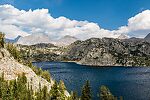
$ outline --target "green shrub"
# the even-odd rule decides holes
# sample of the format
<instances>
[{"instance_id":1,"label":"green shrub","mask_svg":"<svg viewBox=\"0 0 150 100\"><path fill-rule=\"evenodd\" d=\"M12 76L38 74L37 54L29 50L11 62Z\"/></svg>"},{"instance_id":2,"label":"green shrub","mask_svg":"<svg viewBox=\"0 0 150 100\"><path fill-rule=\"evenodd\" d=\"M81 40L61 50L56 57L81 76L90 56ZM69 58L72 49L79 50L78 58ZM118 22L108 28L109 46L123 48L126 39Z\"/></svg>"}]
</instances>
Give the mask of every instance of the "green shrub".
<instances>
[{"instance_id":1,"label":"green shrub","mask_svg":"<svg viewBox=\"0 0 150 100\"><path fill-rule=\"evenodd\" d=\"M19 62L21 62L22 57L21 56L20 52L17 50L16 46L13 45L15 44L9 43L8 43L6 47L9 52L14 58L15 59Z\"/></svg>"}]
</instances>

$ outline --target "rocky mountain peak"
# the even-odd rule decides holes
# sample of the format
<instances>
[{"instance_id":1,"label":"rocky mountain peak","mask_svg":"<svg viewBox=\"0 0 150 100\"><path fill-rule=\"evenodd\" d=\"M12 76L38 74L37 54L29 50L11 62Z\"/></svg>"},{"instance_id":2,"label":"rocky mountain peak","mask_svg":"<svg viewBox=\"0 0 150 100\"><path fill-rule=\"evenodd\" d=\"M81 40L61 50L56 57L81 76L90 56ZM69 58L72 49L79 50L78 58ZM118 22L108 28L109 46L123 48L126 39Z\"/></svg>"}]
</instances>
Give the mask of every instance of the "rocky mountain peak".
<instances>
[{"instance_id":1,"label":"rocky mountain peak","mask_svg":"<svg viewBox=\"0 0 150 100\"><path fill-rule=\"evenodd\" d=\"M73 43L78 40L77 38L69 35L67 35L57 40L55 43L56 46L66 46L71 44L72 43Z\"/></svg>"},{"instance_id":2,"label":"rocky mountain peak","mask_svg":"<svg viewBox=\"0 0 150 100\"><path fill-rule=\"evenodd\" d=\"M17 44L28 45L32 45L42 43L50 43L51 41L47 35L43 34L31 34L31 35L19 38L19 41L18 39Z\"/></svg>"},{"instance_id":3,"label":"rocky mountain peak","mask_svg":"<svg viewBox=\"0 0 150 100\"><path fill-rule=\"evenodd\" d=\"M117 38L120 39L128 39L128 36L124 34L122 34Z\"/></svg>"},{"instance_id":4,"label":"rocky mountain peak","mask_svg":"<svg viewBox=\"0 0 150 100\"><path fill-rule=\"evenodd\" d=\"M76 37L68 35L65 36L61 38L67 38L78 39Z\"/></svg>"},{"instance_id":5,"label":"rocky mountain peak","mask_svg":"<svg viewBox=\"0 0 150 100\"><path fill-rule=\"evenodd\" d=\"M5 38L5 42L10 43L15 43L23 36L18 35L20 36L18 36L14 39L9 39Z\"/></svg>"}]
</instances>

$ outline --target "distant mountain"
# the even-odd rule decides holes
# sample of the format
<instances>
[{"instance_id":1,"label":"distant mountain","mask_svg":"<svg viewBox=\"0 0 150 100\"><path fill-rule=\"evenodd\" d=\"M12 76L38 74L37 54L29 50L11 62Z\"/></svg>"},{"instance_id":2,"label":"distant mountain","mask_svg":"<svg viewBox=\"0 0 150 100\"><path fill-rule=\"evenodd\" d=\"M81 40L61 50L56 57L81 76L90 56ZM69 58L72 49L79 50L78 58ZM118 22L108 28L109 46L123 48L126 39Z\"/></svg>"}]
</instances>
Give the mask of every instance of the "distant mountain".
<instances>
[{"instance_id":1,"label":"distant mountain","mask_svg":"<svg viewBox=\"0 0 150 100\"><path fill-rule=\"evenodd\" d=\"M124 34L122 34L117 38L120 39L128 39L128 36Z\"/></svg>"},{"instance_id":2,"label":"distant mountain","mask_svg":"<svg viewBox=\"0 0 150 100\"><path fill-rule=\"evenodd\" d=\"M143 39L150 42L150 33Z\"/></svg>"},{"instance_id":3,"label":"distant mountain","mask_svg":"<svg viewBox=\"0 0 150 100\"><path fill-rule=\"evenodd\" d=\"M71 44L72 43L73 43L78 40L77 38L72 36L67 35L63 37L56 41L55 40L55 45L58 46L66 46Z\"/></svg>"},{"instance_id":4,"label":"distant mountain","mask_svg":"<svg viewBox=\"0 0 150 100\"><path fill-rule=\"evenodd\" d=\"M27 46L21 46L19 47L23 54L21 55L26 55L29 53L25 53L24 50L30 51L30 55L28 56L24 56L25 58L23 59L32 59L32 61L75 61L80 64L84 65L99 66L145 66L150 66L150 43L145 41L144 39L138 38L133 37L133 38L126 39L122 39L108 38L93 38L82 41L78 40L73 43L72 43L65 48L55 46L51 44L39 44ZM68 37L67 35L66 42ZM70 40L70 35L69 38Z\"/></svg>"},{"instance_id":5,"label":"distant mountain","mask_svg":"<svg viewBox=\"0 0 150 100\"><path fill-rule=\"evenodd\" d=\"M5 42L10 43L16 43L22 36L19 35L19 36L14 39L9 39L5 38Z\"/></svg>"},{"instance_id":6,"label":"distant mountain","mask_svg":"<svg viewBox=\"0 0 150 100\"><path fill-rule=\"evenodd\" d=\"M57 47L53 44L49 43L38 43L40 44L31 45L31 47L40 48L46 48Z\"/></svg>"},{"instance_id":7,"label":"distant mountain","mask_svg":"<svg viewBox=\"0 0 150 100\"><path fill-rule=\"evenodd\" d=\"M124 42L132 44L141 43L145 41L143 38L140 38L132 37L128 39L124 39Z\"/></svg>"},{"instance_id":8,"label":"distant mountain","mask_svg":"<svg viewBox=\"0 0 150 100\"><path fill-rule=\"evenodd\" d=\"M19 41L18 39L17 44L28 45L33 45L41 43L51 43L52 42L47 35L43 34L33 34L31 35L19 38Z\"/></svg>"},{"instance_id":9,"label":"distant mountain","mask_svg":"<svg viewBox=\"0 0 150 100\"><path fill-rule=\"evenodd\" d=\"M29 45L42 44L40 43L44 44L42 43L49 44L50 43L55 45L58 46L65 46L69 45L74 42L78 40L78 39L72 36L67 35L57 40L51 40L48 35L40 34L33 34L31 35L19 38L17 42L15 43L25 45Z\"/></svg>"},{"instance_id":10,"label":"distant mountain","mask_svg":"<svg viewBox=\"0 0 150 100\"><path fill-rule=\"evenodd\" d=\"M66 60L71 61L75 61L80 64L84 65L99 66L150 66L150 43L148 43L141 39L136 38L119 40L118 39L110 38L101 38L103 39L97 38L93 38L83 41L77 41L68 46L64 53L63 57L66 62Z\"/></svg>"}]
</instances>

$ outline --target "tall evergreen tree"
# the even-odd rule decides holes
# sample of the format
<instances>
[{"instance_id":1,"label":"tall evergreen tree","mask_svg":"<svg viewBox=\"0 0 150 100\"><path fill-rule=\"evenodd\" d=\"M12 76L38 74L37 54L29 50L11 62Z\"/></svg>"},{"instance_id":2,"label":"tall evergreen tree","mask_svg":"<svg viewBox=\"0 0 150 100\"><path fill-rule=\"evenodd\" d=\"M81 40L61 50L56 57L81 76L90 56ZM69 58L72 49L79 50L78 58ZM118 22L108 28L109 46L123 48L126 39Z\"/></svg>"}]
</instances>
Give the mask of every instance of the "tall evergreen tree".
<instances>
[{"instance_id":1,"label":"tall evergreen tree","mask_svg":"<svg viewBox=\"0 0 150 100\"><path fill-rule=\"evenodd\" d=\"M47 93L48 89L47 91L47 86L44 86L42 90L42 100L47 100L48 98L48 94Z\"/></svg>"},{"instance_id":2,"label":"tall evergreen tree","mask_svg":"<svg viewBox=\"0 0 150 100\"><path fill-rule=\"evenodd\" d=\"M71 92L71 97L70 95L69 100L79 100L77 93L78 92Z\"/></svg>"},{"instance_id":3,"label":"tall evergreen tree","mask_svg":"<svg viewBox=\"0 0 150 100\"><path fill-rule=\"evenodd\" d=\"M39 89L37 93L36 91L36 100L41 100L42 98L42 94L41 83L39 83Z\"/></svg>"},{"instance_id":4,"label":"tall evergreen tree","mask_svg":"<svg viewBox=\"0 0 150 100\"><path fill-rule=\"evenodd\" d=\"M1 32L0 33L0 47L4 48L4 43L5 43L4 39L5 35Z\"/></svg>"},{"instance_id":5,"label":"tall evergreen tree","mask_svg":"<svg viewBox=\"0 0 150 100\"><path fill-rule=\"evenodd\" d=\"M33 94L32 85L31 88L28 82L27 94L27 100L32 100L33 98Z\"/></svg>"},{"instance_id":6,"label":"tall evergreen tree","mask_svg":"<svg viewBox=\"0 0 150 100\"><path fill-rule=\"evenodd\" d=\"M50 91L50 96L51 100L61 100L61 91L60 93L59 88L57 82L55 81Z\"/></svg>"},{"instance_id":7,"label":"tall evergreen tree","mask_svg":"<svg viewBox=\"0 0 150 100\"><path fill-rule=\"evenodd\" d=\"M103 86L100 87L100 100L116 100L118 99L114 97L114 96L107 87L103 85Z\"/></svg>"},{"instance_id":8,"label":"tall evergreen tree","mask_svg":"<svg viewBox=\"0 0 150 100\"><path fill-rule=\"evenodd\" d=\"M63 81L61 80L60 79L59 86L59 90L61 94L61 99L64 100L65 98L65 93L66 87Z\"/></svg>"},{"instance_id":9,"label":"tall evergreen tree","mask_svg":"<svg viewBox=\"0 0 150 100\"><path fill-rule=\"evenodd\" d=\"M26 100L27 98L27 84L26 86L27 82L27 79L24 73L21 75L19 75L17 80L18 86L18 90L19 98L22 100Z\"/></svg>"},{"instance_id":10,"label":"tall evergreen tree","mask_svg":"<svg viewBox=\"0 0 150 100\"><path fill-rule=\"evenodd\" d=\"M17 82L18 81L14 80L12 85L12 89L13 97L17 100L19 99L18 93L18 89Z\"/></svg>"},{"instance_id":11,"label":"tall evergreen tree","mask_svg":"<svg viewBox=\"0 0 150 100\"><path fill-rule=\"evenodd\" d=\"M66 89L66 87L63 81L61 80L60 79L59 85L59 89L62 94L64 94L64 92Z\"/></svg>"},{"instance_id":12,"label":"tall evergreen tree","mask_svg":"<svg viewBox=\"0 0 150 100\"><path fill-rule=\"evenodd\" d=\"M83 86L82 91L81 100L91 100L92 99L91 88L89 82L90 81L86 81L86 84Z\"/></svg>"}]
</instances>

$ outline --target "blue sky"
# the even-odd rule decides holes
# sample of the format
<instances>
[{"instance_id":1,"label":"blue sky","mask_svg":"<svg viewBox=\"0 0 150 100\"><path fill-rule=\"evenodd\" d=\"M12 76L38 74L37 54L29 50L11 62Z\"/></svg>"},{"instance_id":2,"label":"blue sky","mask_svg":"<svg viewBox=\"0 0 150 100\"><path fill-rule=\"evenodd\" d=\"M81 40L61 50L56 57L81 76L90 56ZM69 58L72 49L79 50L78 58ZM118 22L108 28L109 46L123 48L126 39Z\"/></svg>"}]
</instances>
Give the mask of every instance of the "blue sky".
<instances>
[{"instance_id":1,"label":"blue sky","mask_svg":"<svg viewBox=\"0 0 150 100\"><path fill-rule=\"evenodd\" d=\"M100 38L105 37L117 38L121 34L127 35L129 37L137 37L142 38L146 36L150 31L150 0L0 0L0 22L1 20L0 27L0 31L4 32L6 33L6 37L10 38L14 38L19 35L24 36L32 34L47 34L51 38L60 38L66 35L74 36L82 40L94 37Z\"/></svg>"},{"instance_id":2,"label":"blue sky","mask_svg":"<svg viewBox=\"0 0 150 100\"><path fill-rule=\"evenodd\" d=\"M150 5L150 0L0 0L1 2L1 4L9 3L16 7L16 8L21 9L27 10L31 9L44 8L49 9L51 15L54 17L64 16L70 19L83 20L89 20L87 21L98 23L102 28L111 30L116 29L121 26L126 25L129 18L137 14L142 11L150 8L149 3Z\"/></svg>"}]
</instances>

